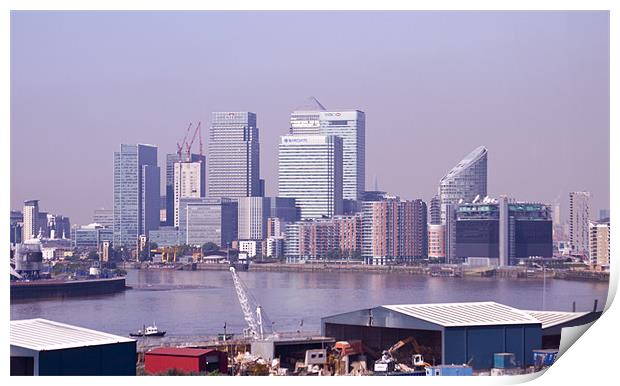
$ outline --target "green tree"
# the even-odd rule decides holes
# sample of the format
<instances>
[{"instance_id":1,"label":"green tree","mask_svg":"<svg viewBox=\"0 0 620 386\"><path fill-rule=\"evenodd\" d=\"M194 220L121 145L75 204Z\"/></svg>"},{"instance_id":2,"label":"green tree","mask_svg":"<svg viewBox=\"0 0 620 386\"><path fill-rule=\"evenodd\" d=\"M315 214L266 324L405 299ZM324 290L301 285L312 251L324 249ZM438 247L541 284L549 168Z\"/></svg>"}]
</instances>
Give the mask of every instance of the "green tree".
<instances>
[{"instance_id":1,"label":"green tree","mask_svg":"<svg viewBox=\"0 0 620 386\"><path fill-rule=\"evenodd\" d=\"M90 250L88 253L88 260L99 260L99 255L97 251L95 250Z\"/></svg>"},{"instance_id":2,"label":"green tree","mask_svg":"<svg viewBox=\"0 0 620 386\"><path fill-rule=\"evenodd\" d=\"M208 242L202 245L202 251L203 255L207 255L208 254L219 250L220 248L218 245L212 242Z\"/></svg>"}]
</instances>

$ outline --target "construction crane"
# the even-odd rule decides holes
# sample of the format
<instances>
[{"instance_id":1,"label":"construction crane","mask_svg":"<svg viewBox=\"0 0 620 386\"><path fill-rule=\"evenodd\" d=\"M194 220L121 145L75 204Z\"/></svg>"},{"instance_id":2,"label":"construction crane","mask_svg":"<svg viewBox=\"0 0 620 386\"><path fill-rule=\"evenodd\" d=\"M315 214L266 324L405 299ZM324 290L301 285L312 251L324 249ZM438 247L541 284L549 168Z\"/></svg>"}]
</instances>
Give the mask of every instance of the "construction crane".
<instances>
[{"instance_id":1,"label":"construction crane","mask_svg":"<svg viewBox=\"0 0 620 386\"><path fill-rule=\"evenodd\" d=\"M257 304L245 285L238 276L234 267L230 267L230 270L237 295L240 303L244 318L248 325L248 328L244 329L244 336L263 341L267 329L271 335L272 331L272 327L271 324L263 311L261 306Z\"/></svg>"},{"instance_id":2,"label":"construction crane","mask_svg":"<svg viewBox=\"0 0 620 386\"><path fill-rule=\"evenodd\" d=\"M177 154L180 162L182 159L182 154L183 146L185 145L192 126L192 123L190 122L185 135L182 142L179 145L179 142L177 142Z\"/></svg>"},{"instance_id":3,"label":"construction crane","mask_svg":"<svg viewBox=\"0 0 620 386\"><path fill-rule=\"evenodd\" d=\"M192 147L197 135L198 135L199 141L199 153L202 157L203 153L203 145L201 133L201 123L199 120L198 125L197 125L192 138L191 141L185 143L186 149L186 153L187 161L191 161L191 147Z\"/></svg>"}]
</instances>

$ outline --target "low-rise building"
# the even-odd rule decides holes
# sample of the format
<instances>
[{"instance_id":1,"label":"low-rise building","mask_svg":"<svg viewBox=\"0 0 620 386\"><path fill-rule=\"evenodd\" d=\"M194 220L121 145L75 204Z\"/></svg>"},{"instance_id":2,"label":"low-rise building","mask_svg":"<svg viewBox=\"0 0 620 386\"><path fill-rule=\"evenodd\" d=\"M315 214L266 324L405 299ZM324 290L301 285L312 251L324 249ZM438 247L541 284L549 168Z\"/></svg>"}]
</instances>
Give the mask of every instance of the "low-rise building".
<instances>
[{"instance_id":1,"label":"low-rise building","mask_svg":"<svg viewBox=\"0 0 620 386\"><path fill-rule=\"evenodd\" d=\"M44 319L29 319L27 320L11 320L10 325L10 375L56 375L65 376L86 375L91 376L114 375L119 376L136 375L136 340Z\"/></svg>"}]
</instances>

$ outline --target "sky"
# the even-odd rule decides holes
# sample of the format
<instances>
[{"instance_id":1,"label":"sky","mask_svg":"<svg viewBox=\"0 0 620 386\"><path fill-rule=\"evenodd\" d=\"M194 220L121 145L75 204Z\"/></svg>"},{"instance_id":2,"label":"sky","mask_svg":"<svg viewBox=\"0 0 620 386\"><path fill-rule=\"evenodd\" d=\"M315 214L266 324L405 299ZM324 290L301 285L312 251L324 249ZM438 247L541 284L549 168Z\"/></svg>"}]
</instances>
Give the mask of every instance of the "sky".
<instances>
[{"instance_id":1,"label":"sky","mask_svg":"<svg viewBox=\"0 0 620 386\"><path fill-rule=\"evenodd\" d=\"M90 224L94 208L112 208L113 153L124 143L157 144L163 181L165 177L165 154L175 152L189 122L203 121L205 146L212 111L251 111L257 113L261 151L261 177L266 180L266 195L277 195L277 140L288 132L290 113L312 95L330 110L359 109L366 113L366 188L390 191L406 199L422 198L427 201L436 193L440 178L478 145L488 148L488 195L507 194L515 199L551 203L559 199L563 219L567 219L569 191L591 191L593 219L601 208L609 208L609 112L609 13L605 11L389 12L218 12L110 12L12 11L11 16L11 209L20 210L24 200L40 199L40 210L70 216L73 224Z\"/></svg>"}]
</instances>

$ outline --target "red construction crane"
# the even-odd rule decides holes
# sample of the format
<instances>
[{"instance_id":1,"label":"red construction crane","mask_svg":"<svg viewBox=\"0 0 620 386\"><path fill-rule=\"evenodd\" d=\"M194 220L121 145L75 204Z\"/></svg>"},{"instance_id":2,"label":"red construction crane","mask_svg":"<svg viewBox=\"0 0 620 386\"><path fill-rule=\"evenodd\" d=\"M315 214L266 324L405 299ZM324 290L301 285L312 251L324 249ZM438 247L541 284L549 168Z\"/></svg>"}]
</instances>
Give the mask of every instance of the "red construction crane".
<instances>
[{"instance_id":1,"label":"red construction crane","mask_svg":"<svg viewBox=\"0 0 620 386\"><path fill-rule=\"evenodd\" d=\"M203 153L203 145L201 133L201 122L199 121L194 132L192 139L187 143L185 143L186 149L187 160L190 161L191 157L191 148L195 140L197 135L198 135L199 141L199 153L202 157Z\"/></svg>"},{"instance_id":2,"label":"red construction crane","mask_svg":"<svg viewBox=\"0 0 620 386\"><path fill-rule=\"evenodd\" d=\"M192 127L192 123L190 122L188 127L186 131L185 137L184 137L182 142L180 145L177 141L177 154L179 158L179 160L181 160L183 147L185 144L191 128Z\"/></svg>"}]
</instances>

